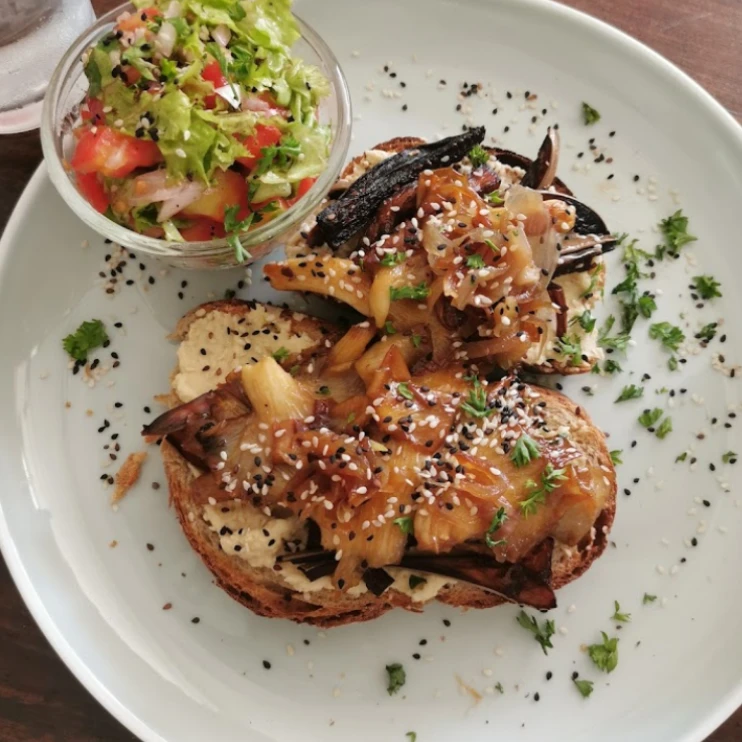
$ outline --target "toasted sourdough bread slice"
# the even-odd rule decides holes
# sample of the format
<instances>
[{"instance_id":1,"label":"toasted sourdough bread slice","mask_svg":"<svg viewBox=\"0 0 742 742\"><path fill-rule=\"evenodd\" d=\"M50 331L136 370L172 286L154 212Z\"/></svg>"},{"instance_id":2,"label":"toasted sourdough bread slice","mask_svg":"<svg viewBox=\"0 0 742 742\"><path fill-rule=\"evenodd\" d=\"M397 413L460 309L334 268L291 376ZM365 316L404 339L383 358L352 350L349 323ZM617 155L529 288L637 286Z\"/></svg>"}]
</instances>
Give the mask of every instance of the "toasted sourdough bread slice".
<instances>
[{"instance_id":1,"label":"toasted sourdough bread slice","mask_svg":"<svg viewBox=\"0 0 742 742\"><path fill-rule=\"evenodd\" d=\"M588 373L605 355L597 342L597 329L587 333L576 320L583 312L594 309L603 293L606 279L603 259L597 257L591 270L555 277L552 282L562 289L567 304L566 323L569 333L581 341L582 351L580 362L575 364L572 359L560 353L553 345L542 352L540 358L526 356L524 366L534 373L569 375ZM376 145L370 150L353 158L345 167L331 195L340 193L368 170L383 160L385 152L387 157L426 142L419 137L397 137ZM316 216L327 204L323 203L287 244L286 253L288 258L303 256L311 253L315 250L307 245L306 238L314 225ZM518 183L523 176L524 169L496 162L496 171L505 184ZM496 149L490 147L486 150L495 158L497 153ZM558 184L563 187L563 183L557 179Z\"/></svg>"},{"instance_id":2,"label":"toasted sourdough bread slice","mask_svg":"<svg viewBox=\"0 0 742 742\"><path fill-rule=\"evenodd\" d=\"M284 618L325 627L335 626L372 619L395 607L418 611L432 599L463 608L486 608L505 602L499 595L461 582L443 580L437 593L422 601L415 595L392 587L376 598L370 591L351 595L333 588L299 592L286 581L276 566L252 566L244 559L226 553L222 548L220 534L204 519L204 507L193 500L190 487L200 473L165 439L160 446L168 483L171 503L190 543L216 578L217 584L238 601L259 615ZM552 558L552 588L559 588L582 574L604 550L615 511L616 478L611 483L609 496L589 536L575 548L557 547ZM548 389L539 389L543 399L547 404L550 424L556 428L569 427L571 439L586 451L590 462L612 472L610 458L603 435L591 422L584 410L559 393ZM325 351L325 340L336 336L335 329L312 318L273 308L267 308L275 322L307 335L312 341L301 352L320 357ZM259 305L247 305L243 302L215 302L186 315L174 332L181 344L191 342L194 318L202 319L214 313L229 315L235 323L243 317L257 319ZM263 348L263 354L276 351L273 345Z\"/></svg>"}]
</instances>

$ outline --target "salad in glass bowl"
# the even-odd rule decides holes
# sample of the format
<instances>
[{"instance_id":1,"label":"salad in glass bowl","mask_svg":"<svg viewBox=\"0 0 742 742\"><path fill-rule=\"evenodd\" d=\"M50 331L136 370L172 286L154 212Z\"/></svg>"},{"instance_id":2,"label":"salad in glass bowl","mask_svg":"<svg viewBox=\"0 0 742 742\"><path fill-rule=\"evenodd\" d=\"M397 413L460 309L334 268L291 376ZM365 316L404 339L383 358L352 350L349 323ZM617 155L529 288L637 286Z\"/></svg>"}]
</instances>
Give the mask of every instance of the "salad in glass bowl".
<instances>
[{"instance_id":1,"label":"salad in glass bowl","mask_svg":"<svg viewBox=\"0 0 742 742\"><path fill-rule=\"evenodd\" d=\"M336 63L319 54L319 66L292 55L292 46L300 39L307 41L307 30L292 14L289 0L138 0L115 16L115 23L77 55L87 82L87 93L71 125L69 113L52 137L43 135L46 157L50 145L59 158L65 177L93 210L113 224L135 234L137 239L121 240L119 231L113 239L136 249L152 240L177 246L195 243L226 247L231 253L230 263L243 263L251 258L252 235L279 221L284 229L296 220L286 219L290 210L302 219L308 209L291 209L302 200L310 210L327 193L347 152L347 132L343 132L340 154L335 149L338 125L349 118L347 90ZM62 81L57 80L45 121L53 126L64 97ZM320 109L329 100L340 111L335 121L323 122ZM317 36L309 44L316 50Z\"/></svg>"}]
</instances>

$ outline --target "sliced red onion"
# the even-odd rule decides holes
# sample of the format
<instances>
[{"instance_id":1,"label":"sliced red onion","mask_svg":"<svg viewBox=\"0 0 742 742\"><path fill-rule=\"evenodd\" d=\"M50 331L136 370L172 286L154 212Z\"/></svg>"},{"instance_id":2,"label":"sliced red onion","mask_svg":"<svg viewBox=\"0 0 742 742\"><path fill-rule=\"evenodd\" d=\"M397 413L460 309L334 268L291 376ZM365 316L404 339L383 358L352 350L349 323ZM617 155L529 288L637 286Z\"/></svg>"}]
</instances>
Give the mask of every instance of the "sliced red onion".
<instances>
[{"instance_id":1,"label":"sliced red onion","mask_svg":"<svg viewBox=\"0 0 742 742\"><path fill-rule=\"evenodd\" d=\"M279 110L271 106L268 102L257 96L247 96L241 102L241 106L242 110L247 110L259 113L263 113L269 116L277 115L280 113Z\"/></svg>"},{"instance_id":2,"label":"sliced red onion","mask_svg":"<svg viewBox=\"0 0 742 742\"><path fill-rule=\"evenodd\" d=\"M203 192L204 188L202 184L194 182L188 182L182 189L179 194L164 201L160 207L157 220L160 222L166 221L186 207L200 198Z\"/></svg>"},{"instance_id":3,"label":"sliced red onion","mask_svg":"<svg viewBox=\"0 0 742 742\"><path fill-rule=\"evenodd\" d=\"M156 50L163 56L169 58L173 51L175 43L177 39L177 32L173 24L168 21L162 23L154 41Z\"/></svg>"},{"instance_id":4,"label":"sliced red onion","mask_svg":"<svg viewBox=\"0 0 742 742\"><path fill-rule=\"evenodd\" d=\"M231 85L226 85L215 89L215 93L225 100L235 109L240 109L241 101L240 89L238 87Z\"/></svg>"},{"instance_id":5,"label":"sliced red onion","mask_svg":"<svg viewBox=\"0 0 742 742\"><path fill-rule=\"evenodd\" d=\"M203 192L204 188L203 184L187 181L168 185L168 179L167 172L163 169L143 174L137 177L133 184L133 191L134 195L129 198L129 202L132 206L137 207L159 202L163 203L158 216L158 221L165 221L186 206L198 199Z\"/></svg>"}]
</instances>

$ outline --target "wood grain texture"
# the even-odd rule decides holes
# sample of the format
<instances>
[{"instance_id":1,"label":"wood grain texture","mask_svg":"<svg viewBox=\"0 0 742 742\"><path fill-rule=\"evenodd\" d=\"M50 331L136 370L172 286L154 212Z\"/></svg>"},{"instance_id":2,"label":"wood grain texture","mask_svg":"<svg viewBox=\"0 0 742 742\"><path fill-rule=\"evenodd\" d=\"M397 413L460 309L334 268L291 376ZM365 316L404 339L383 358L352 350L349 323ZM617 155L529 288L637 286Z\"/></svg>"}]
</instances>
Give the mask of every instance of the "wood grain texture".
<instances>
[{"instance_id":1,"label":"wood grain texture","mask_svg":"<svg viewBox=\"0 0 742 742\"><path fill-rule=\"evenodd\" d=\"M135 738L108 714L77 681L58 658L34 623L16 590L4 564L0 558L0 741L5 742L135 742ZM738 77L742 64L742 0L566 0L568 4L613 24L644 42L674 62L699 82L736 116L742 119L742 85ZM4 226L19 195L42 156L37 133L22 135L0 138L0 193L0 226ZM708 738L708 742L740 742L742 738L742 713L741 709L724 725ZM116 6L119 0L94 0L95 9L101 13Z\"/></svg>"}]
</instances>

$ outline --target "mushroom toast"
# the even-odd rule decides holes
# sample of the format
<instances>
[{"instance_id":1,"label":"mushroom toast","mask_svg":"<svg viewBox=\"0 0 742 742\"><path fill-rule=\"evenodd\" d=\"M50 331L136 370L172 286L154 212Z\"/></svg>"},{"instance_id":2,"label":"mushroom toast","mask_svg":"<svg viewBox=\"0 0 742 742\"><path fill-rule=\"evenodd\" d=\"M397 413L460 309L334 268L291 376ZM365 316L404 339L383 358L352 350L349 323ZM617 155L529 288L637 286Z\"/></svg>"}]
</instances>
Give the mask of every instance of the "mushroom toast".
<instances>
[{"instance_id":1,"label":"mushroom toast","mask_svg":"<svg viewBox=\"0 0 742 742\"><path fill-rule=\"evenodd\" d=\"M329 202L288 246L289 259L263 268L274 289L317 293L348 304L388 333L416 332L431 340L435 362L477 360L508 369L523 364L543 373L581 373L589 371L603 356L591 310L602 294L605 273L601 255L616 245L603 220L591 209L573 197L568 187L556 177L559 147L558 131L550 128L535 161L503 149L483 148L484 128L476 128L458 136L427 144L420 139L402 138L383 143L349 163Z\"/></svg>"},{"instance_id":2,"label":"mushroom toast","mask_svg":"<svg viewBox=\"0 0 742 742\"><path fill-rule=\"evenodd\" d=\"M616 476L603 436L581 408L557 392L524 383L514 374L490 383L471 364L431 362L431 341L400 334L380 337L369 320L344 333L315 319L259 304L231 301L211 303L188 315L179 326L179 366L173 378L173 402L183 401L143 429L144 436L160 439L172 502L188 539L228 593L258 614L329 626L371 619L396 606L415 611L432 599L463 607L489 607L508 600L546 610L556 605L554 590L580 575L604 549L615 508ZM204 370L193 364L194 352Z\"/></svg>"}]
</instances>

